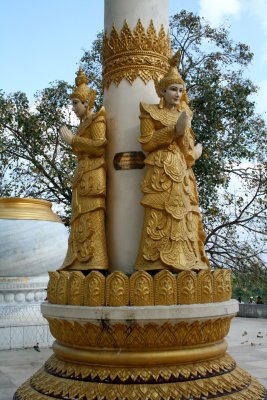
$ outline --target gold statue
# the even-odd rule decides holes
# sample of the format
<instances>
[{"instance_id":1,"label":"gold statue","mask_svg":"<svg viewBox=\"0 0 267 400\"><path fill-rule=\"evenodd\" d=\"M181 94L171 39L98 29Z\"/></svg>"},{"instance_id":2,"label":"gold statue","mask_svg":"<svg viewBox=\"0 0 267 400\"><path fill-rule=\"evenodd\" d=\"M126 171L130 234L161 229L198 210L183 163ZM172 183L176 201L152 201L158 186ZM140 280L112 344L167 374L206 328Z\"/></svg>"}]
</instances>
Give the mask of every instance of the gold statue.
<instances>
[{"instance_id":1,"label":"gold statue","mask_svg":"<svg viewBox=\"0 0 267 400\"><path fill-rule=\"evenodd\" d=\"M105 227L106 172L104 154L107 141L106 138L106 119L104 106L97 113L93 113L93 108L95 97L95 91L91 89L87 86L88 80L81 67L77 73L76 82L76 87L74 91L71 95L73 110L80 119L80 124L76 135L73 135L71 131L65 126L60 129L61 136L64 141L72 146L73 153L77 156L78 164L74 174L72 192L72 208L71 227L67 254L63 264L62 269L67 270L104 270L108 268L108 261L106 248Z\"/></svg>"},{"instance_id":2,"label":"gold statue","mask_svg":"<svg viewBox=\"0 0 267 400\"><path fill-rule=\"evenodd\" d=\"M135 266L139 270L152 270L167 269L172 271L191 270L202 270L209 269L209 263L204 251L204 242L205 236L198 207L198 197L195 178L192 170L192 166L202 153L202 148L200 144L195 145L195 138L191 126L192 112L188 105L185 84L180 75L176 66L178 61L176 54L170 61L169 70L155 87L160 98L160 104L150 104L140 103L141 136L139 140L144 151L149 153L145 160L146 169L144 179L142 183L143 198L141 202L145 209L144 222L138 257Z\"/></svg>"}]
</instances>

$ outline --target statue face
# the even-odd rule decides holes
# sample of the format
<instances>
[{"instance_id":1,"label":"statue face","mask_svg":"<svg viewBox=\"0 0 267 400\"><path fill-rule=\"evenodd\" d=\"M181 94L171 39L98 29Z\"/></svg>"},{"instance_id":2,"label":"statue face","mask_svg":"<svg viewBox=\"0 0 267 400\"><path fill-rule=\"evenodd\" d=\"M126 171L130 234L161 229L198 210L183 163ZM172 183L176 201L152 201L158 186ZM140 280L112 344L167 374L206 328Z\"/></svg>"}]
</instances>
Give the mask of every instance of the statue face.
<instances>
[{"instance_id":1,"label":"statue face","mask_svg":"<svg viewBox=\"0 0 267 400\"><path fill-rule=\"evenodd\" d=\"M179 104L183 91L184 88L182 84L171 84L161 93L163 94L165 101L165 106L168 108L173 108L178 104Z\"/></svg>"},{"instance_id":2,"label":"statue face","mask_svg":"<svg viewBox=\"0 0 267 400\"><path fill-rule=\"evenodd\" d=\"M72 109L76 115L77 117L81 118L85 115L87 106L87 102L81 102L81 100L79 99L75 99L75 97L72 101Z\"/></svg>"}]
</instances>

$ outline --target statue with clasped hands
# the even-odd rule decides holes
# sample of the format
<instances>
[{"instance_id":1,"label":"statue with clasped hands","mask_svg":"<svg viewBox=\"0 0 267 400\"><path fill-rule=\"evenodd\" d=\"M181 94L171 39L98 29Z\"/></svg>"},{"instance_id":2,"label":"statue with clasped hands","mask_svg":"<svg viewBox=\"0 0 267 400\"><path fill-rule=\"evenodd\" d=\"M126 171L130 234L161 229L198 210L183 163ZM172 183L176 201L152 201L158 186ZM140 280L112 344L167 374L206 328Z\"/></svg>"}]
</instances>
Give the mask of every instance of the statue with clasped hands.
<instances>
[{"instance_id":1,"label":"statue with clasped hands","mask_svg":"<svg viewBox=\"0 0 267 400\"><path fill-rule=\"evenodd\" d=\"M105 231L105 207L106 185L106 170L104 156L105 148L107 143L106 136L106 115L104 107L94 114L93 108L96 92L87 86L88 80L81 67L77 74L76 83L76 87L71 95L73 110L80 119L80 124L75 135L65 126L60 129L60 133L62 138L67 144L71 145L73 153L77 156L78 163L74 175L72 189L72 207L71 226L67 254L61 269L66 270L106 270L108 266Z\"/></svg>"},{"instance_id":2,"label":"statue with clasped hands","mask_svg":"<svg viewBox=\"0 0 267 400\"><path fill-rule=\"evenodd\" d=\"M191 128L192 112L188 105L185 84L178 71L177 66L179 59L179 53L170 60L169 70L155 87L160 98L160 104L150 104L140 103L141 116L140 114L141 135L139 139L143 150L148 153L145 162L145 173L142 185L143 197L141 203L144 208L144 222L138 257L135 265L136 269L149 271L167 269L171 271L194 270L202 270L209 269L209 263L204 250L204 241L205 237L198 205L198 197L195 178L193 173L192 167L201 154L203 147L199 144L195 145L195 137Z\"/></svg>"}]
</instances>

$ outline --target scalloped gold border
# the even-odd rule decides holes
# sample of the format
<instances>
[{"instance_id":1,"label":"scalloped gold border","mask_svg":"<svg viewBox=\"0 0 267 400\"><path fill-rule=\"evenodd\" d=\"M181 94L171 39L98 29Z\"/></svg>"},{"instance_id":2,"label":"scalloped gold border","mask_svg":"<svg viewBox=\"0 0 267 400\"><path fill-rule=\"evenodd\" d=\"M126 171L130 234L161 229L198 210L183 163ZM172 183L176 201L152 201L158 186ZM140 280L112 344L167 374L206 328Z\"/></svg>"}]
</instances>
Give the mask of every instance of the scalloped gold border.
<instances>
[{"instance_id":1,"label":"scalloped gold border","mask_svg":"<svg viewBox=\"0 0 267 400\"><path fill-rule=\"evenodd\" d=\"M103 274L101 279L94 277L95 271L90 272L86 277L79 271L80 278L79 285L75 279L77 272L63 271L55 271L49 272L50 279L48 285L48 301L53 304L73 304L82 306L86 305L95 306L146 306L155 305L202 304L214 302L221 302L230 300L232 295L231 280L231 270L219 269L215 271L201 271L197 273L190 271L184 271L174 274L169 271L163 270L152 276L147 271L137 271L129 277L125 274L119 271L114 272L105 277Z\"/></svg>"},{"instance_id":2,"label":"scalloped gold border","mask_svg":"<svg viewBox=\"0 0 267 400\"><path fill-rule=\"evenodd\" d=\"M223 318L211 319L200 321L188 322L184 321L176 323L166 322L162 324L158 323L150 323L142 326L132 321L130 322L112 324L100 324L97 320L95 323L91 322L86 322L82 323L63 319L47 317L51 333L57 340L61 344L68 346L75 346L75 352L79 348L84 348L101 351L97 356L99 357L105 349L124 352L131 350L139 351L143 351L147 354L155 349L163 351L175 348L181 349L191 347L207 345L211 343L218 343L222 341L229 331L231 320L234 316L228 316Z\"/></svg>"},{"instance_id":3,"label":"scalloped gold border","mask_svg":"<svg viewBox=\"0 0 267 400\"><path fill-rule=\"evenodd\" d=\"M70 379L52 375L43 369L36 372L31 379L24 383L17 391L13 400L26 400L33 399L38 400L76 398L90 399L121 400L133 400L137 399L148 400L161 400L173 398L178 399L182 397L187 399L194 398L204 398L211 394L213 399L220 395L221 400L265 400L266 391L260 383L239 367L224 374L192 380L171 383L135 384L116 384L93 382L89 382L81 380ZM163 366L158 369L164 373L165 368ZM211 366L214 361L210 361Z\"/></svg>"},{"instance_id":4,"label":"scalloped gold border","mask_svg":"<svg viewBox=\"0 0 267 400\"><path fill-rule=\"evenodd\" d=\"M109 36L105 33L104 37L103 60L103 82L106 89L113 82L117 87L124 77L131 85L137 77L141 78L146 85L149 80L158 81L166 72L169 66L168 59L171 53L169 33L165 33L163 24L157 34L152 19L146 31L139 19L133 31L132 32L126 20L120 32L119 33L114 25Z\"/></svg>"}]
</instances>

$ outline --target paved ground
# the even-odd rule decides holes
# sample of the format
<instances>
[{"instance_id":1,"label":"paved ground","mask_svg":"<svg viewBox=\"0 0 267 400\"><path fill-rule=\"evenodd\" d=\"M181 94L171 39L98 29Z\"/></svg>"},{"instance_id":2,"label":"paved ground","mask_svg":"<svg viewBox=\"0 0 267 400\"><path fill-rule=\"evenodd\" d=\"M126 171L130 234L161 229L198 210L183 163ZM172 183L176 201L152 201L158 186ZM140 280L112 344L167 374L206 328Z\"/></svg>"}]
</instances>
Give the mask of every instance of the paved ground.
<instances>
[{"instance_id":1,"label":"paved ground","mask_svg":"<svg viewBox=\"0 0 267 400\"><path fill-rule=\"evenodd\" d=\"M233 356L240 366L252 374L267 388L267 319L241 318L235 318L231 325L231 329L227 338L229 346L229 353ZM0 351L0 400L12 400L13 395L19 385L27 379L38 369L42 366L52 353L52 349L42 348L39 353L33 349L13 350L6 350Z\"/></svg>"}]
</instances>

